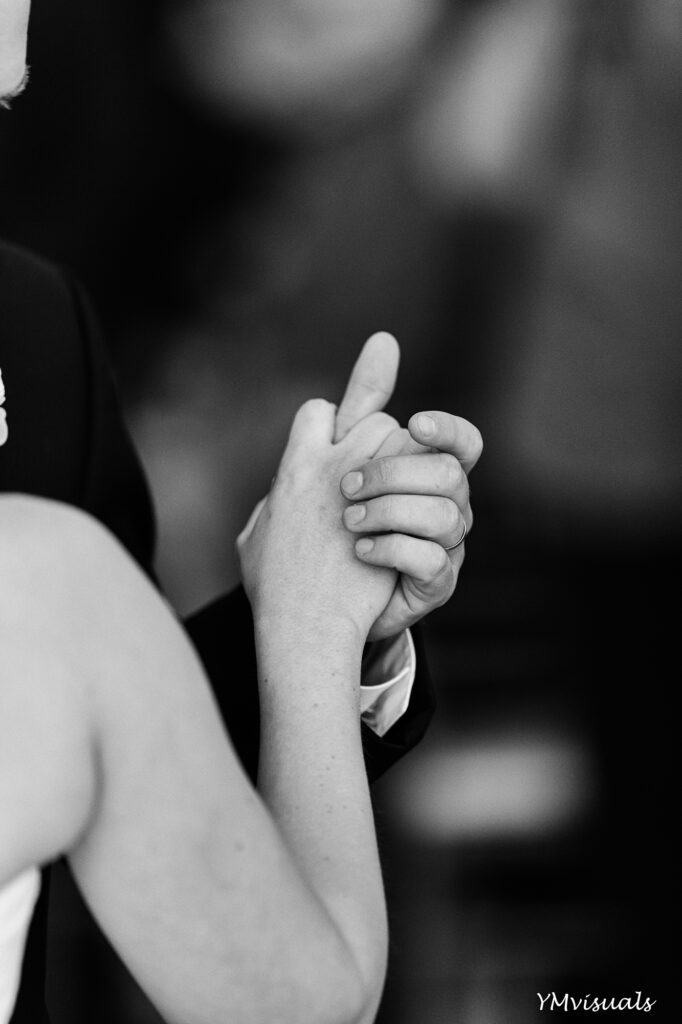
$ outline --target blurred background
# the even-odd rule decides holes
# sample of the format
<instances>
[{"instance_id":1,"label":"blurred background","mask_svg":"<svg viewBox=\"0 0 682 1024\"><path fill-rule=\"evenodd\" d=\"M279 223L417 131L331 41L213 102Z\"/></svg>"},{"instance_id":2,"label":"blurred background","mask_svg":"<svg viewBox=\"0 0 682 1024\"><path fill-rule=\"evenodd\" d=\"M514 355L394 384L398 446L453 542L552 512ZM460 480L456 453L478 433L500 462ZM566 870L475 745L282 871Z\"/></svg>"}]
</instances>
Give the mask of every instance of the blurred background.
<instances>
[{"instance_id":1,"label":"blurred background","mask_svg":"<svg viewBox=\"0 0 682 1024\"><path fill-rule=\"evenodd\" d=\"M472 481L476 523L457 593L424 627L440 701L439 717L422 745L378 786L375 795L392 921L392 954L380 1024L523 1024L542 1019L537 993L657 999L652 1016L669 1021L676 891L673 867L677 722L671 698L679 681L682 307L682 3L677 0L147 0L36 0L32 18L30 90L0 122L0 233L72 268L85 282L104 325L129 423L150 476L160 518L159 573L175 605L187 612L237 582L233 540L273 474L294 408L313 394L338 400L359 346L375 329L391 330L403 346L402 376L391 410L402 419L419 409L445 408L480 426L487 448ZM64 871L55 880L50 985L54 1024L153 1024L158 1018L91 924Z\"/></svg>"}]
</instances>

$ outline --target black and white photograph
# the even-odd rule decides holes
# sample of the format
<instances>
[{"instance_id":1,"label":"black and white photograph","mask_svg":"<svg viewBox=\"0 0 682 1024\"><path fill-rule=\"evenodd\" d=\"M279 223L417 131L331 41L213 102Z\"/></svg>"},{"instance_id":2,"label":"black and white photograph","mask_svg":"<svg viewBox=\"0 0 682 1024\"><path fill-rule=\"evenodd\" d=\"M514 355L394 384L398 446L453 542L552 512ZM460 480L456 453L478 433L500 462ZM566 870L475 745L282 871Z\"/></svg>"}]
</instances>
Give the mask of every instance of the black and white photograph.
<instances>
[{"instance_id":1,"label":"black and white photograph","mask_svg":"<svg viewBox=\"0 0 682 1024\"><path fill-rule=\"evenodd\" d=\"M0 1024L547 1024L554 1020L678 1020L678 759L682 543L682 0L0 0Z\"/></svg>"}]
</instances>

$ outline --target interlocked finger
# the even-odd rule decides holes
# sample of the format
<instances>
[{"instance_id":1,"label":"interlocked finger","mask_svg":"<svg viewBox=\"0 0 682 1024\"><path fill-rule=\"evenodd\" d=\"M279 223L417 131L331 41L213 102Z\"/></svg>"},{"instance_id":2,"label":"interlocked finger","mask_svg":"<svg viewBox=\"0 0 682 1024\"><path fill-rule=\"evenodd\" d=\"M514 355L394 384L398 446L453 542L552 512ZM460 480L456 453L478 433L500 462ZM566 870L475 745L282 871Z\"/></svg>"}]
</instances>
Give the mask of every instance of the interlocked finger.
<instances>
[{"instance_id":1,"label":"interlocked finger","mask_svg":"<svg viewBox=\"0 0 682 1024\"><path fill-rule=\"evenodd\" d=\"M411 494L440 496L450 498L466 513L469 502L469 486L467 477L459 461L452 455L445 453L388 456L375 458L358 469L346 474L340 483L344 496L355 501L368 499L387 494Z\"/></svg>"},{"instance_id":2,"label":"interlocked finger","mask_svg":"<svg viewBox=\"0 0 682 1024\"><path fill-rule=\"evenodd\" d=\"M434 542L396 533L362 538L356 542L356 552L362 560L377 566L395 569L417 583L422 591L442 598L443 602L449 598L455 583L452 565L442 546Z\"/></svg>"},{"instance_id":3,"label":"interlocked finger","mask_svg":"<svg viewBox=\"0 0 682 1024\"><path fill-rule=\"evenodd\" d=\"M481 455L483 444L480 432L473 424L461 417L439 411L415 414L410 420L407 426L413 439L421 444L449 453L458 459L467 474L471 472Z\"/></svg>"},{"instance_id":4,"label":"interlocked finger","mask_svg":"<svg viewBox=\"0 0 682 1024\"><path fill-rule=\"evenodd\" d=\"M364 502L353 504L346 508L343 516L346 527L354 533L400 533L436 542L444 548L454 546L462 535L464 516L454 501L447 497L413 494L391 494L377 497Z\"/></svg>"}]
</instances>

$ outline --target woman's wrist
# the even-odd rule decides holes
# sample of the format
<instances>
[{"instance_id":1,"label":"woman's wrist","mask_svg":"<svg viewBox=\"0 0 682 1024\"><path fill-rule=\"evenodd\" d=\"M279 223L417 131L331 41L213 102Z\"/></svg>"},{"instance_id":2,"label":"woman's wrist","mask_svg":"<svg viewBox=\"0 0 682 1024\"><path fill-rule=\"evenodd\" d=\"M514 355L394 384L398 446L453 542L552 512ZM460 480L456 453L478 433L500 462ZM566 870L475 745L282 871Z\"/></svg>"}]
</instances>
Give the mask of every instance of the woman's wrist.
<instances>
[{"instance_id":1,"label":"woman's wrist","mask_svg":"<svg viewBox=\"0 0 682 1024\"><path fill-rule=\"evenodd\" d=\"M362 654L369 630L364 628L350 616L325 612L312 608L297 609L294 613L276 609L255 608L253 614L257 646L270 650L279 649L283 651L293 650L308 655L318 652L324 656L331 651L351 657Z\"/></svg>"},{"instance_id":2,"label":"woman's wrist","mask_svg":"<svg viewBox=\"0 0 682 1024\"><path fill-rule=\"evenodd\" d=\"M344 619L318 619L257 616L255 620L255 637L259 668L259 683L262 699L269 693L307 696L314 701L326 694L333 694L332 703L341 702L353 707L359 699L361 664L365 636L353 623Z\"/></svg>"}]
</instances>

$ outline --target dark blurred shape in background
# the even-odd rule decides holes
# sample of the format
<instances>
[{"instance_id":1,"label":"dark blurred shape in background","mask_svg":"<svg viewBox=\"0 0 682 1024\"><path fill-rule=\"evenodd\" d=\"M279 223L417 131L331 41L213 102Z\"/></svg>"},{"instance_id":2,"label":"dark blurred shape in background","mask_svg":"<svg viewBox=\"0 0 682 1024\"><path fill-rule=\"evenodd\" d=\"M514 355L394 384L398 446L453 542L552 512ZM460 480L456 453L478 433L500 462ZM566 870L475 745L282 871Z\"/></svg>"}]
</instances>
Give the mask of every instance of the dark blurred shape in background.
<instances>
[{"instance_id":1,"label":"dark blurred shape in background","mask_svg":"<svg viewBox=\"0 0 682 1024\"><path fill-rule=\"evenodd\" d=\"M676 0L381 0L99 0L42 0L33 15L31 90L0 123L0 233L73 266L95 298L121 379L124 400L157 497L160 522L159 572L173 601L184 611L236 581L233 540L272 476L294 408L313 393L337 400L361 341L375 329L393 330L403 346L403 369L393 410L402 418L421 408L446 408L474 420L487 447L473 480L476 525L457 595L425 628L442 703L437 728L376 793L395 938L381 1024L523 1024L540 1018L537 993L652 997L659 1019L670 1020L674 915L672 686L679 676L682 299L682 5ZM106 1024L147 1024L158 1019L92 930L63 873L53 897L63 903L62 930L53 936L55 1024L92 1024L91 987L113 985Z\"/></svg>"}]
</instances>

